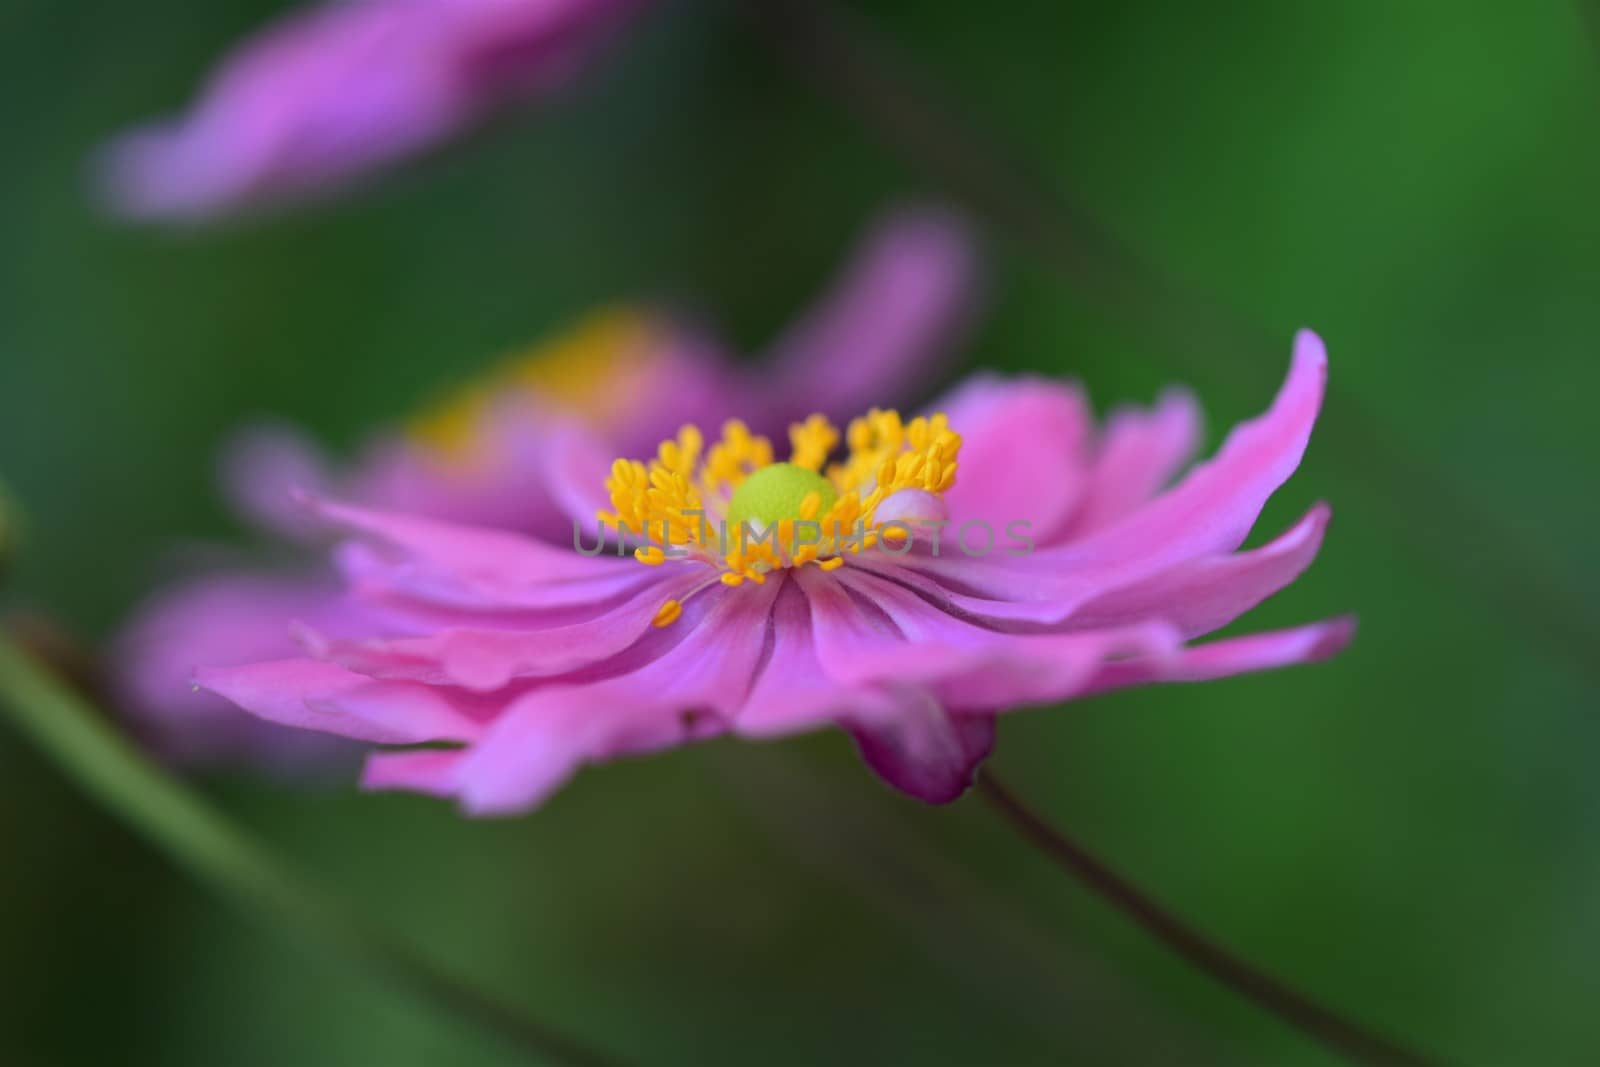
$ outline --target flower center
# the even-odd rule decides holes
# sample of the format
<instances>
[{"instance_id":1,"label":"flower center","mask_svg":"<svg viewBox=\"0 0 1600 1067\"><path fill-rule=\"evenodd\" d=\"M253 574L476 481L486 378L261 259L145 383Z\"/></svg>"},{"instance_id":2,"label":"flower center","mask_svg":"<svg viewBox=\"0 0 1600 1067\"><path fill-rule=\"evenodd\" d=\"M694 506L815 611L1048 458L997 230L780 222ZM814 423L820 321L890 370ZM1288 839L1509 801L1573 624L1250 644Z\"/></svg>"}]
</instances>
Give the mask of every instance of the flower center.
<instances>
[{"instance_id":1,"label":"flower center","mask_svg":"<svg viewBox=\"0 0 1600 1067\"><path fill-rule=\"evenodd\" d=\"M661 330L646 314L627 308L613 308L590 314L565 332L504 359L410 422L408 436L448 460L472 459L480 444L485 421L498 404L521 398L554 405L602 426L628 411L630 395L616 384L642 379L642 366L661 339Z\"/></svg>"},{"instance_id":2,"label":"flower center","mask_svg":"<svg viewBox=\"0 0 1600 1067\"><path fill-rule=\"evenodd\" d=\"M726 519L731 529L747 525L770 526L784 520L811 519L830 510L837 501L837 492L832 484L818 472L790 463L775 463L754 472L734 489L727 508ZM817 502L809 503L814 494Z\"/></svg>"},{"instance_id":3,"label":"flower center","mask_svg":"<svg viewBox=\"0 0 1600 1067\"><path fill-rule=\"evenodd\" d=\"M724 426L721 438L707 450L701 431L690 425L662 444L651 462L617 459L605 484L614 510L599 513L599 520L615 535L639 544L634 556L650 566L684 558L713 566L722 584L762 583L770 571L814 563L828 571L843 565L846 556L876 547L880 541L904 545L910 522L942 514L942 495L954 483L961 440L942 414L903 422L896 412L874 410L850 423L845 438L849 451L840 462L827 463L841 434L820 414L790 427L791 456L787 462L775 462L771 443L734 419ZM682 606L670 601L656 621L663 626L674 620Z\"/></svg>"}]
</instances>

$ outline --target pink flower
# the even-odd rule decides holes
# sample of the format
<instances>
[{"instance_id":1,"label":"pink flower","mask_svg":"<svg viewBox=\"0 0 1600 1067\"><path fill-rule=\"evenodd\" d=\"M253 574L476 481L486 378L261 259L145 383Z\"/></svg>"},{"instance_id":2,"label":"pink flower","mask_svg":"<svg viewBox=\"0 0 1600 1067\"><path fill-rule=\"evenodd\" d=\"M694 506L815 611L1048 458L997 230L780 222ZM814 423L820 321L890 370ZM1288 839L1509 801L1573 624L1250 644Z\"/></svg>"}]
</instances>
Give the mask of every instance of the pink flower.
<instances>
[{"instance_id":1,"label":"pink flower","mask_svg":"<svg viewBox=\"0 0 1600 1067\"><path fill-rule=\"evenodd\" d=\"M225 456L223 480L237 510L260 529L306 548L320 542L325 526L291 501L295 490L335 496L374 508L511 531L571 548L572 525L563 508L571 485L599 488L614 454L648 450L686 418L718 423L736 413L752 413L760 430L781 431L787 421L812 409L840 416L884 394L899 395L960 338L975 299L974 259L964 231L954 220L927 210L900 210L875 225L830 291L758 363L738 364L713 341L664 315L625 309L597 313L570 332L507 362L401 432L381 435L348 470L340 470L293 430L262 428L246 433ZM124 707L158 750L182 762L294 763L319 753L316 737L261 722L190 683L195 667L232 665L296 653L290 619L326 635L358 636L374 619L369 601L346 595L331 570L300 561L286 576L233 562L162 591L139 609L116 643L114 672Z\"/></svg>"},{"instance_id":2,"label":"pink flower","mask_svg":"<svg viewBox=\"0 0 1600 1067\"><path fill-rule=\"evenodd\" d=\"M1288 378L1268 413L1233 430L1216 457L1164 488L1188 461L1200 433L1195 404L1174 393L1147 411L1120 411L1097 430L1077 389L1043 380L982 379L957 391L936 415L909 421L875 410L840 433L821 417L791 427L789 462L775 463L772 443L731 422L714 444L686 426L647 463L617 459L606 479L607 521L651 533L632 559L543 543L516 533L310 498L304 506L351 537L336 554L349 594L373 622L358 638L299 626L299 655L241 666L201 669L198 682L267 720L395 747L368 757L364 784L454 797L471 814L515 813L536 806L584 764L662 749L721 733L764 739L836 725L853 734L867 763L894 786L932 803L958 797L993 744L998 713L1145 683L1202 680L1320 659L1345 646L1353 629L1348 619L1192 645L1294 580L1315 557L1330 513L1320 504L1273 541L1240 551L1266 500L1297 469L1322 401L1327 364L1320 339L1300 333ZM724 542L716 526L729 519L767 539ZM917 521L947 520L942 551Z\"/></svg>"},{"instance_id":3,"label":"pink flower","mask_svg":"<svg viewBox=\"0 0 1600 1067\"><path fill-rule=\"evenodd\" d=\"M540 96L570 80L615 27L642 6L643 0L341 0L292 13L245 43L224 61L191 113L126 134L107 151L104 170L105 193L113 209L130 217L154 219L204 218L263 203L300 198L344 183L362 174L428 149L476 124L504 104Z\"/></svg>"}]
</instances>

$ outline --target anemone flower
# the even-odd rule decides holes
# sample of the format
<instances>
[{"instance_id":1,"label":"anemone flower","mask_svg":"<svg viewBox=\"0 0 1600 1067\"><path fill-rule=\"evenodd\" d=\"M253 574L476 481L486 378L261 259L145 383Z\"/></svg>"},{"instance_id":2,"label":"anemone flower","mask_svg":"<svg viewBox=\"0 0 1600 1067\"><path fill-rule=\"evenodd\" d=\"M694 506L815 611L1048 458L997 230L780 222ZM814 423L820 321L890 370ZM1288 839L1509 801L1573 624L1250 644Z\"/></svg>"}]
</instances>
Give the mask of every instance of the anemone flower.
<instances>
[{"instance_id":1,"label":"anemone flower","mask_svg":"<svg viewBox=\"0 0 1600 1067\"><path fill-rule=\"evenodd\" d=\"M1098 431L1077 388L1044 380L983 378L957 390L935 414L907 420L877 409L839 431L820 415L791 426L787 461L777 461L772 441L731 420L713 442L686 425L647 461L620 458L588 496L612 537L557 547L518 534L301 495L302 508L350 536L335 554L348 593L372 624L355 638L292 622L301 651L289 658L199 670L197 684L270 721L399 748L369 755L364 784L453 797L470 814L506 814L535 808L582 765L726 734L765 739L836 725L853 735L867 763L891 785L931 803L957 798L993 745L997 714L1145 683L1202 680L1321 659L1344 647L1353 629L1348 619L1192 645L1294 580L1315 557L1330 513L1319 504L1277 539L1240 551L1266 500L1298 467L1322 401L1327 363L1319 338L1300 333L1287 380L1267 413L1234 429L1216 456L1164 489L1189 459L1199 435L1197 408L1183 393L1169 394L1151 410L1118 412Z\"/></svg>"},{"instance_id":2,"label":"anemone flower","mask_svg":"<svg viewBox=\"0 0 1600 1067\"><path fill-rule=\"evenodd\" d=\"M502 106L542 96L572 79L617 27L643 6L644 0L335 0L295 12L257 34L224 59L189 114L134 130L113 141L104 155L101 179L108 205L125 216L150 219L200 219L331 190L367 172L433 147L482 121Z\"/></svg>"},{"instance_id":3,"label":"anemone flower","mask_svg":"<svg viewBox=\"0 0 1600 1067\"><path fill-rule=\"evenodd\" d=\"M309 735L264 724L190 683L193 670L291 654L297 649L283 622L291 617L328 635L355 636L370 625L367 604L345 595L330 568L310 565L321 532L302 509L290 506L292 488L331 496L370 507L503 530L568 546L573 530L561 507L566 483L589 476L602 481L612 453L645 450L687 418L716 422L744 412L759 430L779 431L801 411L844 414L875 397L900 396L960 339L976 297L975 260L964 230L955 220L929 209L900 209L875 224L824 297L780 336L762 361L735 362L712 340L663 314L624 308L594 314L568 333L508 360L399 432L382 434L345 470L330 463L296 432L262 427L244 433L224 457L223 480L237 512L262 531L297 548L287 570L268 571L259 562L199 568L140 607L116 643L114 673L122 704L154 747L180 763L234 761L294 765L328 747ZM598 467L585 467L585 449L598 451Z\"/></svg>"}]
</instances>

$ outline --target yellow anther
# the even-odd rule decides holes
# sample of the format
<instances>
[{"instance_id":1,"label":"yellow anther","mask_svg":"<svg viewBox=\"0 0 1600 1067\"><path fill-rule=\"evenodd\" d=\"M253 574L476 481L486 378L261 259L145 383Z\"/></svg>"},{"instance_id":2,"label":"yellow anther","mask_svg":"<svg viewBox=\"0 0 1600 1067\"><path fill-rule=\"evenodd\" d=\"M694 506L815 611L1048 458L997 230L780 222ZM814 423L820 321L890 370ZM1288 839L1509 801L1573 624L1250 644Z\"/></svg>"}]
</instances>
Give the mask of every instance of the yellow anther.
<instances>
[{"instance_id":1,"label":"yellow anther","mask_svg":"<svg viewBox=\"0 0 1600 1067\"><path fill-rule=\"evenodd\" d=\"M830 453L839 441L839 433L823 415L812 415L803 423L795 424L790 427L791 454L790 463L814 471L819 471Z\"/></svg>"},{"instance_id":2,"label":"yellow anther","mask_svg":"<svg viewBox=\"0 0 1600 1067\"><path fill-rule=\"evenodd\" d=\"M953 486L961 441L942 414L904 422L896 412L875 409L851 423L846 434L850 453L821 472L841 434L824 417L814 416L789 428L792 453L788 462L775 463L771 443L735 419L724 424L720 438L708 448L697 428L688 425L659 447L650 463L619 459L612 466L606 487L614 511L601 512L601 520L651 542L634 553L641 562L659 566L671 553L720 569L719 580L728 587L764 583L767 573L813 564L830 571L841 566L846 555L876 547L882 537L898 545L909 535L904 528L878 526L875 510L891 495L906 490L937 495ZM658 625L668 624L677 614L665 607Z\"/></svg>"},{"instance_id":3,"label":"yellow anther","mask_svg":"<svg viewBox=\"0 0 1600 1067\"><path fill-rule=\"evenodd\" d=\"M666 601L653 617L652 625L658 629L669 625L675 621L681 616L683 608L682 603L674 599Z\"/></svg>"}]
</instances>

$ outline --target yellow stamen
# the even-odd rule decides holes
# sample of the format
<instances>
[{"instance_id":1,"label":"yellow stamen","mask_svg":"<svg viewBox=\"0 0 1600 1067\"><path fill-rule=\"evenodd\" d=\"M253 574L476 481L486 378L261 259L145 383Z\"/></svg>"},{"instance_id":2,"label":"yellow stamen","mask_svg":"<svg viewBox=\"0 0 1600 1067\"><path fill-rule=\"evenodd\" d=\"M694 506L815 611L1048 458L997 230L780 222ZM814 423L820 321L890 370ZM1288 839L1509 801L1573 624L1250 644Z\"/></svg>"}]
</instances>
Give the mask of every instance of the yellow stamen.
<instances>
[{"instance_id":1,"label":"yellow stamen","mask_svg":"<svg viewBox=\"0 0 1600 1067\"><path fill-rule=\"evenodd\" d=\"M683 609L682 603L677 600L667 600L653 617L652 625L657 628L662 628L671 624L681 616Z\"/></svg>"},{"instance_id":2,"label":"yellow stamen","mask_svg":"<svg viewBox=\"0 0 1600 1067\"><path fill-rule=\"evenodd\" d=\"M804 422L790 426L791 455L790 462L794 465L818 472L839 440L839 433L823 415L813 415Z\"/></svg>"},{"instance_id":3,"label":"yellow stamen","mask_svg":"<svg viewBox=\"0 0 1600 1067\"><path fill-rule=\"evenodd\" d=\"M711 448L707 456L702 475L702 487L707 497L726 497L753 472L773 463L772 445L766 438L752 435L744 424L737 420L730 420L724 425L721 439Z\"/></svg>"},{"instance_id":4,"label":"yellow stamen","mask_svg":"<svg viewBox=\"0 0 1600 1067\"><path fill-rule=\"evenodd\" d=\"M688 426L662 445L649 463L619 458L605 484L613 510L599 514L614 530L651 542L634 553L642 562L659 566L670 554L719 568L721 582L730 587L763 583L769 572L813 564L830 571L842 566L846 556L877 546L881 539L903 544L909 533L900 526L879 526L875 512L886 499L907 489L937 497L954 484L961 441L942 414L905 421L894 411L875 410L851 423L845 436L849 451L842 460L822 470L841 434L821 416L813 416L789 429L793 452L788 462L775 463L771 443L734 419L724 425L720 438L708 448L696 427ZM678 617L664 608L662 626ZM904 516L904 496L894 512Z\"/></svg>"}]
</instances>

